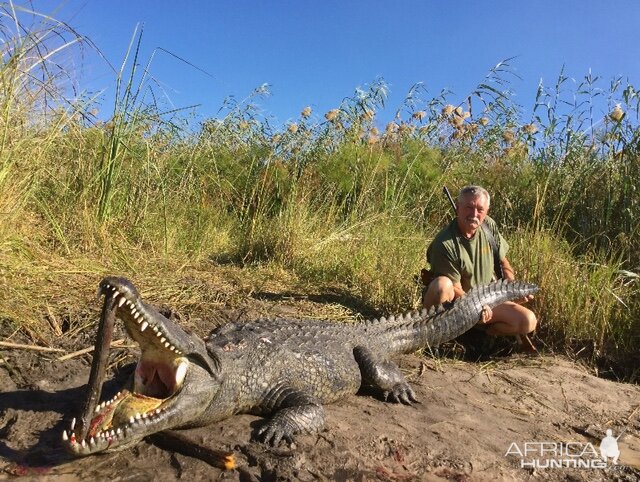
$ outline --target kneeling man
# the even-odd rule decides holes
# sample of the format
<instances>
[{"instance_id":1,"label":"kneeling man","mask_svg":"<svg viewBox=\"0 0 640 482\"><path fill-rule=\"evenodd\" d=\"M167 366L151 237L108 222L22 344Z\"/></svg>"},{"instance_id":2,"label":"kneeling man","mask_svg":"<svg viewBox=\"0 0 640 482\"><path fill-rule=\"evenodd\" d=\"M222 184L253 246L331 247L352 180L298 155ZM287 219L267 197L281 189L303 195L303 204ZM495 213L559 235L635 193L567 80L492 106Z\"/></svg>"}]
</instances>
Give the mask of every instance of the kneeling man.
<instances>
[{"instance_id":1,"label":"kneeling man","mask_svg":"<svg viewBox=\"0 0 640 482\"><path fill-rule=\"evenodd\" d=\"M490 194L481 186L466 186L461 190L456 203L456 218L446 227L439 232L427 250L427 257L434 278L429 284L423 296L423 303L426 308L453 300L462 296L473 287L490 283L495 277L493 244L497 249L503 279L514 280L514 272L506 256L508 245L498 230L495 221L487 215L490 204ZM529 351L536 351L525 335L533 331L537 324L536 316L530 309L513 302L507 302L492 309L485 305L479 324L486 325L486 332L491 335L514 335L527 343L523 348Z\"/></svg>"}]
</instances>

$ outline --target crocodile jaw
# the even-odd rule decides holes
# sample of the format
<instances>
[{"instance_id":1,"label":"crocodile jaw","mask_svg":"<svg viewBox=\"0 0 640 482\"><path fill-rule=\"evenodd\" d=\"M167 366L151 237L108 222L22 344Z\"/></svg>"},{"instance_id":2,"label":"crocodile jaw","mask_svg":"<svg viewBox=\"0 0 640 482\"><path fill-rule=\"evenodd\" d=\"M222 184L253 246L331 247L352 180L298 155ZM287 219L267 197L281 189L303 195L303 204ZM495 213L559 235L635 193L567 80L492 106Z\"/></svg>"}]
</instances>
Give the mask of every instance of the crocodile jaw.
<instances>
[{"instance_id":1,"label":"crocodile jaw","mask_svg":"<svg viewBox=\"0 0 640 482\"><path fill-rule=\"evenodd\" d=\"M69 432L64 430L62 434L63 446L73 455L82 456L125 449L134 445L146 436L166 429L179 427L200 416L218 391L218 384L212 379L209 367L201 362L205 354L197 349L199 342L150 306L143 303L132 284L121 278L106 278L100 285L99 293L105 295L105 303L110 296L116 300L116 317L122 320L129 335L141 346L141 357L130 380L116 396L97 405L86 436L82 440L73 420Z\"/></svg>"}]
</instances>

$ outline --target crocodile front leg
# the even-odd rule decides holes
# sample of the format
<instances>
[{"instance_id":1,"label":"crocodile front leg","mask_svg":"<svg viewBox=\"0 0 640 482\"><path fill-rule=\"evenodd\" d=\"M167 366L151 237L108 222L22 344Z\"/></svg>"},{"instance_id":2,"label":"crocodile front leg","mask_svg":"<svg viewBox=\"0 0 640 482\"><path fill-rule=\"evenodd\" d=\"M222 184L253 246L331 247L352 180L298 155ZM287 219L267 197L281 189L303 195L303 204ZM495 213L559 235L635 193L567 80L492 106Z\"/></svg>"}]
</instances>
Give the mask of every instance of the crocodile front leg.
<instances>
[{"instance_id":1,"label":"crocodile front leg","mask_svg":"<svg viewBox=\"0 0 640 482\"><path fill-rule=\"evenodd\" d=\"M271 391L267 398L267 408L276 413L258 430L259 439L265 443L277 446L283 438L290 442L295 434L317 432L323 428L325 421L325 414L324 409L318 400L310 394L288 387L279 387Z\"/></svg>"},{"instance_id":2,"label":"crocodile front leg","mask_svg":"<svg viewBox=\"0 0 640 482\"><path fill-rule=\"evenodd\" d=\"M409 405L413 402L418 401L411 387L405 379L397 365L389 361L377 359L371 351L365 347L361 346L356 346L353 352L361 371L363 385L367 385L382 390L385 400L390 400Z\"/></svg>"}]
</instances>

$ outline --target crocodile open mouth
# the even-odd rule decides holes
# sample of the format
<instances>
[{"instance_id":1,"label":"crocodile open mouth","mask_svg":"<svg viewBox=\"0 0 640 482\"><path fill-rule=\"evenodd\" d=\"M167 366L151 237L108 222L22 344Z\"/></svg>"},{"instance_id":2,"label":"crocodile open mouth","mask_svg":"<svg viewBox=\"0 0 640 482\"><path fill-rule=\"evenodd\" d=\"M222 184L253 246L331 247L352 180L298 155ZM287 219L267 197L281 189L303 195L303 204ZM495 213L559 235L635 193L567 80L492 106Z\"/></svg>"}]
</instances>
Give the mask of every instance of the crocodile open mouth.
<instances>
[{"instance_id":1,"label":"crocodile open mouth","mask_svg":"<svg viewBox=\"0 0 640 482\"><path fill-rule=\"evenodd\" d=\"M184 343L182 335L169 327L170 322L150 306L143 303L134 287L128 281L118 278L107 278L100 284L99 293L105 296L105 304L112 298L116 318L122 320L128 333L140 346L141 355L132 378L126 387L109 400L104 400L95 406L95 412L84 429L77 429L75 419L71 423L70 431L63 431L62 438L66 448L76 455L85 455L109 449L114 445L127 445L127 440L143 428L158 423L180 392L191 363L183 353L188 349L180 346ZM84 437L80 432L87 432Z\"/></svg>"}]
</instances>

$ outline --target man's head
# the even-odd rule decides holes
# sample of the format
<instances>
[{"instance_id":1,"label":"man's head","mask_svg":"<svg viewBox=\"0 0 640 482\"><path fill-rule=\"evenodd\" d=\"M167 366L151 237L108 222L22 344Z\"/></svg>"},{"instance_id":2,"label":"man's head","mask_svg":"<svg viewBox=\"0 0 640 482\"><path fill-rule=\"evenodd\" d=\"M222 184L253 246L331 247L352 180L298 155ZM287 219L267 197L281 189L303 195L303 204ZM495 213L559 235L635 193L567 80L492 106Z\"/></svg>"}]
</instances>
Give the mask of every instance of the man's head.
<instances>
[{"instance_id":1,"label":"man's head","mask_svg":"<svg viewBox=\"0 0 640 482\"><path fill-rule=\"evenodd\" d=\"M490 195L484 188L474 185L464 186L460 192L456 204L456 209L458 225L463 233L467 235L473 235L477 229L483 222L488 212L490 203Z\"/></svg>"}]
</instances>

